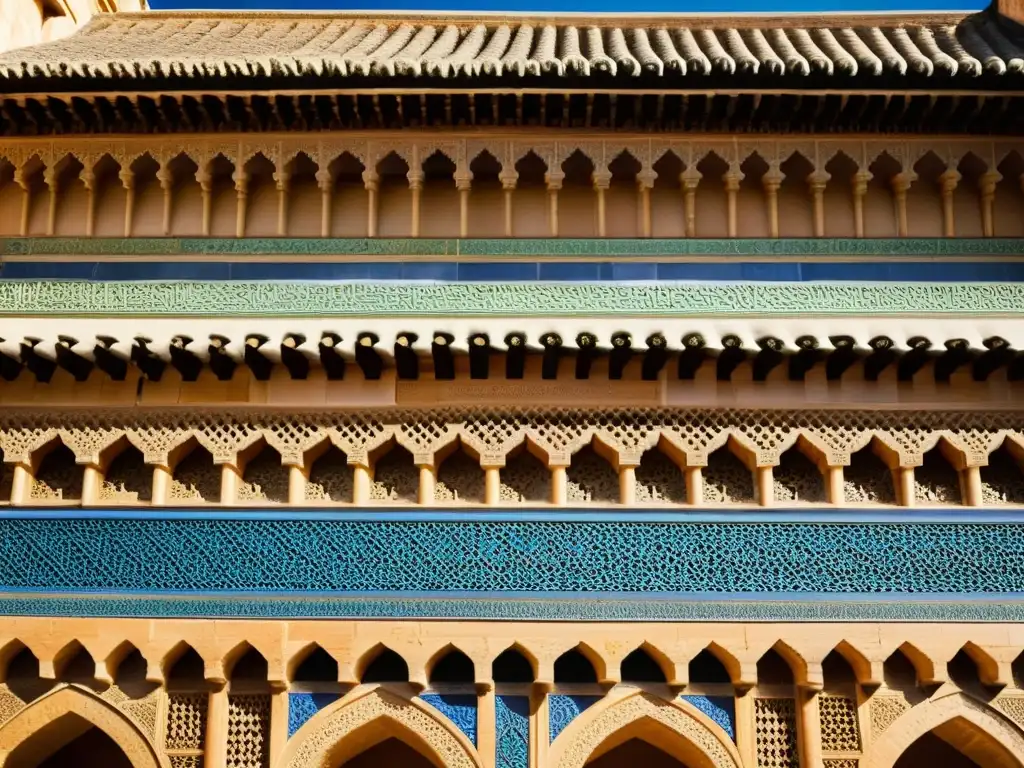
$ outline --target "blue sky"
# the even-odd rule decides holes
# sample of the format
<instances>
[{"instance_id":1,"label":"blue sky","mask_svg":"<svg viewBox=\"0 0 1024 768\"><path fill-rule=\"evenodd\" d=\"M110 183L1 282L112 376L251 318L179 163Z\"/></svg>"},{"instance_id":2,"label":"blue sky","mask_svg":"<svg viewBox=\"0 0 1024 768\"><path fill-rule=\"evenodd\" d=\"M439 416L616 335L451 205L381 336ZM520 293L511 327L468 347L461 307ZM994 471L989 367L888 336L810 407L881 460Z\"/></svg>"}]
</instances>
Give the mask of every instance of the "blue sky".
<instances>
[{"instance_id":1,"label":"blue sky","mask_svg":"<svg viewBox=\"0 0 1024 768\"><path fill-rule=\"evenodd\" d=\"M634 12L692 13L715 12L773 12L916 11L973 10L982 8L986 3L975 0L847 0L840 2L836 0L688 0L684 2L664 0L554 0L149 0L152 9L230 9L347 10L354 9L377 10L412 10L566 12L610 13L627 11Z\"/></svg>"}]
</instances>

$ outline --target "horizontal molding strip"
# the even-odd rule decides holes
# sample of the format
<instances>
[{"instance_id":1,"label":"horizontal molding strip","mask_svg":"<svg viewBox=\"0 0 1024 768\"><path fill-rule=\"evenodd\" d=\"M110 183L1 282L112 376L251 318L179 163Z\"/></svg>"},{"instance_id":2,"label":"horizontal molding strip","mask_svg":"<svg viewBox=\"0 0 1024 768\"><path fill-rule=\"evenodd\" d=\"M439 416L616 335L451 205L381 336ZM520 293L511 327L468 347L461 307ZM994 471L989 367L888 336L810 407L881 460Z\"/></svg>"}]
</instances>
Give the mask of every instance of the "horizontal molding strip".
<instances>
[{"instance_id":1,"label":"horizontal molding strip","mask_svg":"<svg viewBox=\"0 0 1024 768\"><path fill-rule=\"evenodd\" d=\"M306 256L355 255L371 257L404 256L521 256L567 258L705 256L766 256L787 257L810 256L908 256L943 257L992 256L1020 257L1024 252L1024 238L722 238L479 238L143 238L28 237L24 238L0 238L0 257L85 255L92 256Z\"/></svg>"},{"instance_id":2,"label":"horizontal molding strip","mask_svg":"<svg viewBox=\"0 0 1024 768\"><path fill-rule=\"evenodd\" d=\"M105 282L46 280L0 280L0 316L44 315L49 317L112 316L384 317L411 316L591 316L676 317L710 315L831 315L902 316L945 314L975 318L981 315L1020 315L1024 306L1024 283L893 283L837 282L791 283L754 282L562 283L521 282L481 283L249 281L139 281Z\"/></svg>"},{"instance_id":3,"label":"horizontal molding strip","mask_svg":"<svg viewBox=\"0 0 1024 768\"><path fill-rule=\"evenodd\" d=\"M1024 599L1019 595L1002 595L992 598L953 599L912 597L897 600L856 597L848 599L782 599L761 596L757 600L709 598L652 599L628 594L618 599L588 596L537 599L506 595L486 598L428 596L413 598L385 596L335 597L184 597L172 596L13 594L0 592L0 616L104 618L363 619L448 619L481 620L646 622L665 621L840 622L1024 622Z\"/></svg>"},{"instance_id":4,"label":"horizontal molding strip","mask_svg":"<svg viewBox=\"0 0 1024 768\"><path fill-rule=\"evenodd\" d=\"M535 522L588 523L683 523L698 524L803 523L841 525L916 523L949 523L974 525L1024 523L1024 509L999 510L957 507L924 509L898 508L882 511L873 511L860 508L840 509L730 509L725 511L702 508L692 510L631 508L627 511L617 507L595 510L558 508L546 509L454 508L402 509L287 507L272 508L218 507L191 508L147 507L114 508L76 507L10 507L0 510L0 520L56 520L285 521L504 523Z\"/></svg>"}]
</instances>

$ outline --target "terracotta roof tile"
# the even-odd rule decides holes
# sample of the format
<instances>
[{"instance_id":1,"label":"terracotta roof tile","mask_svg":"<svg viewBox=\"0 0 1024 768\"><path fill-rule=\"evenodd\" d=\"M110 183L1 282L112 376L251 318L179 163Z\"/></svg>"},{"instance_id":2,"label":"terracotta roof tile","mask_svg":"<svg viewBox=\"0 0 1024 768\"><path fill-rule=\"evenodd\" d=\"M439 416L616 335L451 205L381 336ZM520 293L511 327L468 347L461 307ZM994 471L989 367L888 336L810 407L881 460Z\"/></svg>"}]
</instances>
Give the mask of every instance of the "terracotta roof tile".
<instances>
[{"instance_id":1,"label":"terracotta roof tile","mask_svg":"<svg viewBox=\"0 0 1024 768\"><path fill-rule=\"evenodd\" d=\"M0 78L10 81L31 78L109 77L119 79L236 76L408 76L441 78L492 76L527 78L541 75L630 77L652 75L675 78L737 73L768 79L783 76L918 76L941 77L1020 74L1024 71L1024 45L1011 40L988 13L918 19L889 16L807 18L802 20L697 18L604 19L487 17L466 19L422 16L368 18L316 15L142 13L101 15L68 39L0 54Z\"/></svg>"}]
</instances>

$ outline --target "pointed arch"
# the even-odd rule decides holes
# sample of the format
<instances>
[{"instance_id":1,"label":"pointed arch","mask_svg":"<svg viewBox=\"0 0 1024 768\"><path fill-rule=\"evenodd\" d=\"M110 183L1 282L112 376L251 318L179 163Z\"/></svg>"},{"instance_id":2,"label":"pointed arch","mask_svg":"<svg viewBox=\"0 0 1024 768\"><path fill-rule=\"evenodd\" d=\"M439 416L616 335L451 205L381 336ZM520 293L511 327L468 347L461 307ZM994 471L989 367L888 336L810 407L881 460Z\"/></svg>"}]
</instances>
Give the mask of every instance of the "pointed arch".
<instances>
[{"instance_id":1,"label":"pointed arch","mask_svg":"<svg viewBox=\"0 0 1024 768\"><path fill-rule=\"evenodd\" d=\"M864 762L865 768L892 768L903 753L918 739L932 731L941 731L942 738L983 768L1021 768L1024 764L1024 735L1004 717L993 709L961 693L957 692L938 699L929 699L913 707L900 717L872 744Z\"/></svg>"},{"instance_id":2,"label":"pointed arch","mask_svg":"<svg viewBox=\"0 0 1024 768\"><path fill-rule=\"evenodd\" d=\"M549 752L549 764L554 768L582 768L589 760L633 738L640 738L653 744L692 768L741 768L741 762L735 746L725 732L716 724L690 704L680 699L666 700L643 691L636 691L623 697L609 696L588 709L571 723L554 741Z\"/></svg>"},{"instance_id":3,"label":"pointed arch","mask_svg":"<svg viewBox=\"0 0 1024 768\"><path fill-rule=\"evenodd\" d=\"M319 768L323 765L339 765L389 738L396 738L414 749L439 768L480 768L481 762L475 748L463 734L433 708L413 697L406 697L380 687L360 688L320 711L298 730L287 746L275 768Z\"/></svg>"},{"instance_id":4,"label":"pointed arch","mask_svg":"<svg viewBox=\"0 0 1024 768\"><path fill-rule=\"evenodd\" d=\"M122 713L108 703L92 693L77 687L64 686L44 695L22 710L0 727L0 768L16 768L20 763L10 760L19 747L31 750L33 737L45 737L52 746L52 729L46 728L68 717L77 717L102 731L119 746L134 768L170 768L170 761L160 755L145 735Z\"/></svg>"}]
</instances>

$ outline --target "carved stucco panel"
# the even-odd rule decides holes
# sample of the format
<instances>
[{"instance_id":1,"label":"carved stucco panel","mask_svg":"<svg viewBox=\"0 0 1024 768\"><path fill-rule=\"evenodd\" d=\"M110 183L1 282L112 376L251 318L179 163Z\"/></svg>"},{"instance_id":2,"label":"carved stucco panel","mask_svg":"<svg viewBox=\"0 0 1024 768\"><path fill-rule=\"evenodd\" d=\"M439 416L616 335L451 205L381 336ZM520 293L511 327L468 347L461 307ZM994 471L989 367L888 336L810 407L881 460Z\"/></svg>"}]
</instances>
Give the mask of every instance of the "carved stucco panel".
<instances>
[{"instance_id":1,"label":"carved stucco panel","mask_svg":"<svg viewBox=\"0 0 1024 768\"><path fill-rule=\"evenodd\" d=\"M361 727L381 719L389 720L402 727L394 730L399 733L404 729L414 734L434 752L446 768L479 768L479 761L471 744L453 725L448 724L429 712L427 706L389 692L381 688L376 688L350 698L340 700L322 710L305 724L296 734L279 764L291 768L328 768L335 765L339 747L348 736Z\"/></svg>"},{"instance_id":2,"label":"carved stucco panel","mask_svg":"<svg viewBox=\"0 0 1024 768\"><path fill-rule=\"evenodd\" d=\"M126 715L120 712L112 705L92 693L79 688L66 686L53 690L26 707L0 727L0 768L5 765L7 759L16 748L40 729L69 713L75 714L103 731L116 742L134 768L170 768L166 757L159 754L148 740Z\"/></svg>"},{"instance_id":3,"label":"carved stucco panel","mask_svg":"<svg viewBox=\"0 0 1024 768\"><path fill-rule=\"evenodd\" d=\"M730 746L727 738L721 738L711 729L719 727L686 702L664 700L643 692L638 692L610 704L600 704L588 710L565 729L552 745L551 764L554 768L582 768L598 746L610 736L634 723L646 719L655 721L673 731L705 755L715 768L742 768L738 753Z\"/></svg>"},{"instance_id":4,"label":"carved stucco panel","mask_svg":"<svg viewBox=\"0 0 1024 768\"><path fill-rule=\"evenodd\" d=\"M892 768L901 755L920 737L938 727L955 719L962 719L989 736L1010 753L1019 765L1024 765L1024 734L1004 714L961 693L954 693L938 699L930 699L911 708L893 722L880 737L875 739L863 762L864 768Z\"/></svg>"}]
</instances>

